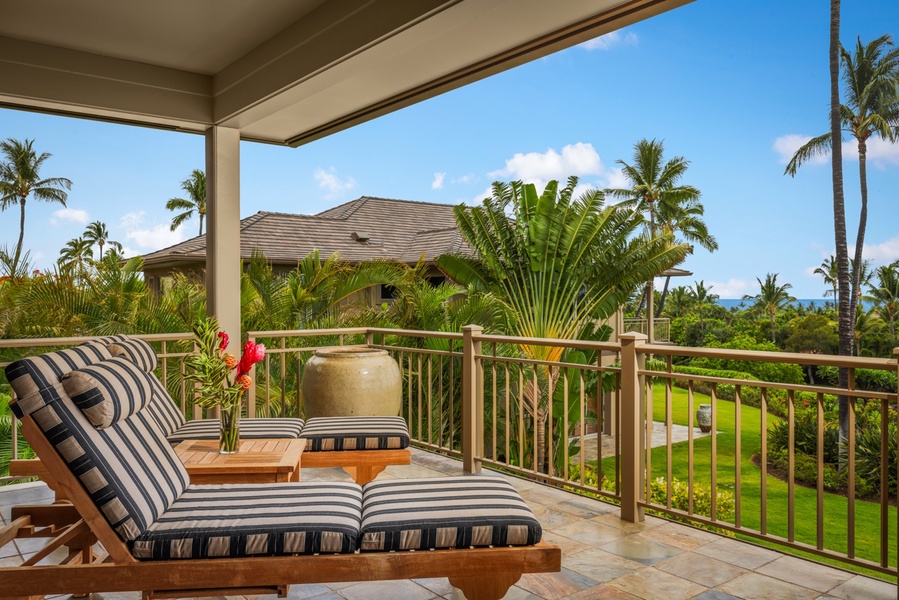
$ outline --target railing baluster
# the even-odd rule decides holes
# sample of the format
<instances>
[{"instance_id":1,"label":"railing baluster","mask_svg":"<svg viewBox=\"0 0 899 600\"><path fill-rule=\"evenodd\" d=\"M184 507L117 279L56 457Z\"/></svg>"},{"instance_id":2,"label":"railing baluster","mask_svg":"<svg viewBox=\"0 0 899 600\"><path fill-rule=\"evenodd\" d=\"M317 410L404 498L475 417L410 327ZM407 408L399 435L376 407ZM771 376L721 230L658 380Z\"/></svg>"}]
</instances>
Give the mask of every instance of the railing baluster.
<instances>
[{"instance_id":1,"label":"railing baluster","mask_svg":"<svg viewBox=\"0 0 899 600\"><path fill-rule=\"evenodd\" d=\"M672 435L673 421L672 410L673 396L672 387L673 383L670 376L665 378L665 416L666 438L666 507L671 510L672 506L673 464L672 454ZM668 355L666 362L666 370L669 375L672 371L672 364L671 357ZM650 443L648 451L651 452L652 445Z\"/></svg>"},{"instance_id":2,"label":"railing baluster","mask_svg":"<svg viewBox=\"0 0 899 600\"><path fill-rule=\"evenodd\" d=\"M760 531L763 535L767 534L767 467L768 463L767 440L767 388L760 388L761 419L761 453L760 466L761 470L760 479Z\"/></svg>"},{"instance_id":3,"label":"railing baluster","mask_svg":"<svg viewBox=\"0 0 899 600\"><path fill-rule=\"evenodd\" d=\"M855 462L856 418L857 399L850 395L848 399L849 405L848 423L847 458L847 554L848 558L855 558L856 535L855 526L855 507L856 493L855 476L856 466ZM854 388L854 372L850 372L850 389Z\"/></svg>"},{"instance_id":4,"label":"railing baluster","mask_svg":"<svg viewBox=\"0 0 899 600\"><path fill-rule=\"evenodd\" d=\"M554 379L553 374L553 367L549 367L546 385L547 389L547 425L545 446L548 454L546 469L548 475L552 477L554 473L554 454L553 450L554 444L552 407L555 390L552 384Z\"/></svg>"},{"instance_id":5,"label":"railing baluster","mask_svg":"<svg viewBox=\"0 0 899 600\"><path fill-rule=\"evenodd\" d=\"M820 551L824 546L824 426L824 410L823 405L824 397L823 393L816 394L817 406L817 446L816 451L817 459L816 514L816 520L817 528L816 535L817 547Z\"/></svg>"},{"instance_id":6,"label":"railing baluster","mask_svg":"<svg viewBox=\"0 0 899 600\"><path fill-rule=\"evenodd\" d=\"M525 467L524 444L524 414L526 402L524 387L524 382L523 365L519 365L519 407L518 411L519 421L518 434L519 450L518 455L519 465L520 469Z\"/></svg>"},{"instance_id":7,"label":"railing baluster","mask_svg":"<svg viewBox=\"0 0 899 600\"><path fill-rule=\"evenodd\" d=\"M569 478L569 464L570 460L569 453L568 433L570 430L568 419L569 407L569 395L568 374L567 369L562 369L563 401L563 426L559 436L562 440L563 456L563 478L567 481ZM580 431L583 432L583 420L581 415Z\"/></svg>"},{"instance_id":8,"label":"railing baluster","mask_svg":"<svg viewBox=\"0 0 899 600\"><path fill-rule=\"evenodd\" d=\"M880 538L880 560L881 566L887 567L889 563L889 502L890 498L888 477L890 471L888 462L889 436L889 402L884 399L881 403L881 443L880 464L880 508L881 516L880 521L881 525Z\"/></svg>"},{"instance_id":9,"label":"railing baluster","mask_svg":"<svg viewBox=\"0 0 899 600\"><path fill-rule=\"evenodd\" d=\"M423 383L422 360L422 355L417 353L417 417L418 439L425 442L425 437L422 431L423 417L422 413L423 411L422 405L423 395Z\"/></svg>"},{"instance_id":10,"label":"railing baluster","mask_svg":"<svg viewBox=\"0 0 899 600\"><path fill-rule=\"evenodd\" d=\"M688 437L688 514L694 514L694 467L695 463L694 454L694 383L691 378L687 384Z\"/></svg>"},{"instance_id":11,"label":"railing baluster","mask_svg":"<svg viewBox=\"0 0 899 600\"><path fill-rule=\"evenodd\" d=\"M286 389L287 383L286 354L286 337L282 336L280 344L282 351L280 355L281 381L281 406L280 415L282 418L286 416Z\"/></svg>"},{"instance_id":12,"label":"railing baluster","mask_svg":"<svg viewBox=\"0 0 899 600\"><path fill-rule=\"evenodd\" d=\"M742 493L741 484L742 480L741 469L742 445L741 419L742 415L741 396L741 386L737 385L735 388L735 454L734 459L735 465L734 469L735 475L734 521L737 528L741 527L741 505Z\"/></svg>"},{"instance_id":13,"label":"railing baluster","mask_svg":"<svg viewBox=\"0 0 899 600\"><path fill-rule=\"evenodd\" d=\"M795 541L795 417L794 394L794 390L788 390L788 482L788 541L792 542Z\"/></svg>"},{"instance_id":14,"label":"railing baluster","mask_svg":"<svg viewBox=\"0 0 899 600\"><path fill-rule=\"evenodd\" d=\"M541 426L538 419L540 390L538 379L538 368L535 366L533 370L533 386L532 409L532 422L533 444L532 469L534 473L539 473L538 438L538 430Z\"/></svg>"},{"instance_id":15,"label":"railing baluster","mask_svg":"<svg viewBox=\"0 0 899 600\"><path fill-rule=\"evenodd\" d=\"M505 416L504 428L505 448L505 462L511 465L510 448L510 440L511 436L510 425L510 420L509 416L510 412L510 388L511 388L509 363L505 363L504 367L505 371Z\"/></svg>"},{"instance_id":16,"label":"railing baluster","mask_svg":"<svg viewBox=\"0 0 899 600\"><path fill-rule=\"evenodd\" d=\"M439 375L438 388L438 447L446 447L444 435L444 356L439 354L438 361L438 371Z\"/></svg>"},{"instance_id":17,"label":"railing baluster","mask_svg":"<svg viewBox=\"0 0 899 600\"><path fill-rule=\"evenodd\" d=\"M716 394L717 386L712 384L710 392L711 404L711 472L710 486L711 490L710 499L710 519L713 521L717 520L717 422L718 404Z\"/></svg>"},{"instance_id":18,"label":"railing baluster","mask_svg":"<svg viewBox=\"0 0 899 600\"><path fill-rule=\"evenodd\" d=\"M428 444L432 444L433 420L433 393L432 395L433 383L432 369L433 361L433 355L428 355L428 378L427 395L428 431L427 438Z\"/></svg>"},{"instance_id":19,"label":"railing baluster","mask_svg":"<svg viewBox=\"0 0 899 600\"><path fill-rule=\"evenodd\" d=\"M497 370L497 361L495 360L497 355L497 343L492 344L492 354L494 359L491 363L492 381L492 398L491 402L492 418L492 447L491 458L497 461L497 399L498 395Z\"/></svg>"}]
</instances>

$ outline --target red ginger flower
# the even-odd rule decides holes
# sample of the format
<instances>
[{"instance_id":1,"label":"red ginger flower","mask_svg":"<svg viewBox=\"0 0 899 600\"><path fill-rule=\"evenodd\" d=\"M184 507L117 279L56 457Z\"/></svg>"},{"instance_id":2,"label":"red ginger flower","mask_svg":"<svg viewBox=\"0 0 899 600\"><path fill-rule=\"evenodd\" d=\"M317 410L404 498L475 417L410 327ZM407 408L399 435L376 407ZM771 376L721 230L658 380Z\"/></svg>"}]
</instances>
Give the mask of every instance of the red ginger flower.
<instances>
[{"instance_id":1,"label":"red ginger flower","mask_svg":"<svg viewBox=\"0 0 899 600\"><path fill-rule=\"evenodd\" d=\"M237 373L238 378L249 373L252 367L263 359L265 355L265 346L261 344L257 344L252 341L247 341L244 345L244 351L239 363Z\"/></svg>"},{"instance_id":2,"label":"red ginger flower","mask_svg":"<svg viewBox=\"0 0 899 600\"><path fill-rule=\"evenodd\" d=\"M220 352L224 352L226 350L229 343L229 338L228 334L220 330L217 335L219 339L219 348Z\"/></svg>"}]
</instances>

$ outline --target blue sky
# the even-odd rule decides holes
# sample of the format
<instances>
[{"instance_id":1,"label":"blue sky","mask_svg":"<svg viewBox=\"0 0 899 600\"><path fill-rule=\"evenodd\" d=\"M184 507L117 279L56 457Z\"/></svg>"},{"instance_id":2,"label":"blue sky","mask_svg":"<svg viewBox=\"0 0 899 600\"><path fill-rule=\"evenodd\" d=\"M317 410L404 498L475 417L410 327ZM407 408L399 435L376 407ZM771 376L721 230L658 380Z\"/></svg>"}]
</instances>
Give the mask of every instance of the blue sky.
<instances>
[{"instance_id":1,"label":"blue sky","mask_svg":"<svg viewBox=\"0 0 899 600\"><path fill-rule=\"evenodd\" d=\"M663 138L667 156L681 155L692 162L683 181L701 189L707 223L721 247L713 254L698 248L683 266L695 275L678 282L687 285L702 279L724 298L756 293L756 279L776 272L798 298L820 298L827 286L810 272L834 251L829 161L804 166L795 179L782 175L786 160L799 143L828 129L827 53L829 5L828 0L700 0L582 46L569 49L297 149L245 142L241 146L241 214L245 217L261 210L312 214L363 195L457 204L482 199L494 180L522 179L539 183L576 174L586 186L623 186L615 160L631 161L633 145L642 138ZM69 177L74 183L67 208L30 201L24 242L38 268L52 266L65 242L80 235L89 221L100 220L132 254L142 254L196 235L196 220L171 233L165 200L181 195L180 182L204 163L204 139L200 136L0 109L0 138L35 138L37 150L52 153L41 175ZM869 214L865 253L877 266L899 258L899 145L869 144ZM848 47L860 35L864 43L885 33L899 36L899 4L893 0L842 0L842 40ZM853 143L843 149L849 244L854 242L859 204L857 152ZM0 212L0 244L14 245L18 234L18 210Z\"/></svg>"}]
</instances>

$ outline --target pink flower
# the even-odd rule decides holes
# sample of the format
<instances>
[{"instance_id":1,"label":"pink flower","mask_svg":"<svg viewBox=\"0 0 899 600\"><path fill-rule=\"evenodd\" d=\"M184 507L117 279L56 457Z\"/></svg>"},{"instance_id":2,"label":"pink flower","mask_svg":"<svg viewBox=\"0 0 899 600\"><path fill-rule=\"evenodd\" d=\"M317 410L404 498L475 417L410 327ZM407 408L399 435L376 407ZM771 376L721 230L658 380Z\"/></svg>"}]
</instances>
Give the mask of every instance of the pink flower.
<instances>
[{"instance_id":1,"label":"pink flower","mask_svg":"<svg viewBox=\"0 0 899 600\"><path fill-rule=\"evenodd\" d=\"M239 363L237 373L238 378L250 372L252 366L264 359L265 353L265 346L251 341L247 341L244 346L244 351Z\"/></svg>"},{"instance_id":2,"label":"pink flower","mask_svg":"<svg viewBox=\"0 0 899 600\"><path fill-rule=\"evenodd\" d=\"M229 338L228 334L220 330L217 335L219 339L219 348L220 352L224 352L226 350L229 343Z\"/></svg>"}]
</instances>

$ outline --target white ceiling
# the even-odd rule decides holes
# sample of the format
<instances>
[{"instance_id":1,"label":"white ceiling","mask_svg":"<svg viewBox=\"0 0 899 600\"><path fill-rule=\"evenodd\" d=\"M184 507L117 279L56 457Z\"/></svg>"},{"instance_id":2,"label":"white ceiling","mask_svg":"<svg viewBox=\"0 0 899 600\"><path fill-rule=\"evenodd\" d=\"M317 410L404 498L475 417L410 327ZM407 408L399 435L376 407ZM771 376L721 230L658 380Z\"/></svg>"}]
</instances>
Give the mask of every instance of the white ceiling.
<instances>
[{"instance_id":1,"label":"white ceiling","mask_svg":"<svg viewBox=\"0 0 899 600\"><path fill-rule=\"evenodd\" d=\"M685 0L276 0L4 0L0 26L0 106L12 107L198 132L214 125L239 128L243 139L299 145L689 2Z\"/></svg>"}]
</instances>

